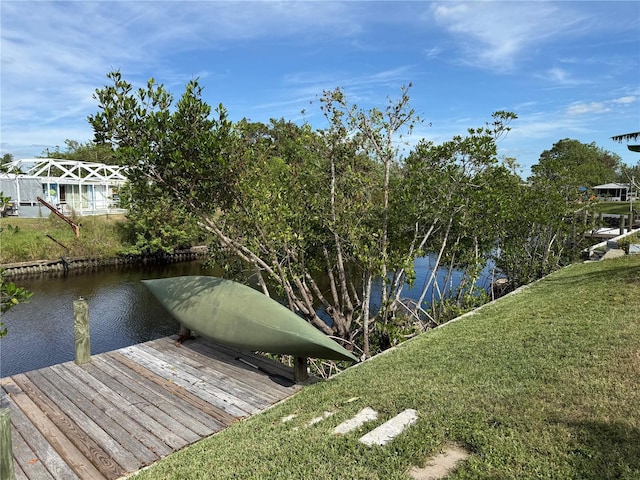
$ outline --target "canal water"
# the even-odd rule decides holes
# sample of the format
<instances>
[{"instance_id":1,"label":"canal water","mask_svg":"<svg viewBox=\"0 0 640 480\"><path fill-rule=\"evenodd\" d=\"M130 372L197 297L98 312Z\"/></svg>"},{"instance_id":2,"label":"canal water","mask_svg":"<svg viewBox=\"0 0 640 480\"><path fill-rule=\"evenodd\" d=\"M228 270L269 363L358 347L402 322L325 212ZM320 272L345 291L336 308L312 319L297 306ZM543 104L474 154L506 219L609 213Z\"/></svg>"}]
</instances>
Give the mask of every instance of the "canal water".
<instances>
[{"instance_id":1,"label":"canal water","mask_svg":"<svg viewBox=\"0 0 640 480\"><path fill-rule=\"evenodd\" d=\"M73 302L80 297L86 298L89 308L91 353L96 354L117 349L177 333L180 326L142 284L140 280L185 275L216 275L212 270L202 270L202 260L161 265L144 265L100 268L92 271L72 271L66 276L43 275L38 277L27 277L14 280L16 284L33 292L33 296L28 303L18 305L3 314L2 319L8 331L8 335L0 339L0 378L40 368L74 359Z\"/></svg>"},{"instance_id":2,"label":"canal water","mask_svg":"<svg viewBox=\"0 0 640 480\"><path fill-rule=\"evenodd\" d=\"M98 268L94 270L71 270L68 275L27 277L14 280L16 284L33 292L33 296L28 303L18 305L4 314L2 320L8 330L8 335L0 339L0 378L68 361L74 360L73 302L81 297L87 300L89 311L91 353L96 354L121 348L177 333L179 329L178 323L162 306L143 285L141 280L186 275L220 275L221 272L203 268L203 260L161 265L142 265ZM432 271L432 259L426 257L416 260L416 280L414 289L405 289L403 296L417 300L422 288ZM441 285L446 275L444 270L438 274ZM486 283L489 277L488 268L484 273L482 282ZM452 280L456 284L461 274L457 271Z\"/></svg>"}]
</instances>

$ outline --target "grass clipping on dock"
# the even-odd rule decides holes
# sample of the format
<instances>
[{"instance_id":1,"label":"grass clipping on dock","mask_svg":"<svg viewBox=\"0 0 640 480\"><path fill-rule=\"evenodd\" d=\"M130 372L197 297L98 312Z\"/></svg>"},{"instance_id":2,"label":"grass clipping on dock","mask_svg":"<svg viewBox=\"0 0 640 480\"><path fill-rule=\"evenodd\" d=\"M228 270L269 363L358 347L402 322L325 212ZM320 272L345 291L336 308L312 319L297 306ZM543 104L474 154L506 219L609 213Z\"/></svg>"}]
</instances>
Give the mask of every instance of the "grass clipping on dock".
<instances>
[{"instance_id":1,"label":"grass clipping on dock","mask_svg":"<svg viewBox=\"0 0 640 480\"><path fill-rule=\"evenodd\" d=\"M583 479L640 478L640 256L570 266L523 290L482 308L478 312L420 336L398 348L347 371L330 380L307 386L302 392L266 412L239 423L164 460L142 472L136 479L270 479L407 479L413 467L423 467L449 444L459 445L471 454L448 478L579 478ZM367 447L357 440L368 431L407 408L418 410L418 421L386 446ZM350 418L367 405L379 413L377 419L342 437L332 433L336 425ZM326 411L336 412L319 422L308 423Z\"/></svg>"}]
</instances>

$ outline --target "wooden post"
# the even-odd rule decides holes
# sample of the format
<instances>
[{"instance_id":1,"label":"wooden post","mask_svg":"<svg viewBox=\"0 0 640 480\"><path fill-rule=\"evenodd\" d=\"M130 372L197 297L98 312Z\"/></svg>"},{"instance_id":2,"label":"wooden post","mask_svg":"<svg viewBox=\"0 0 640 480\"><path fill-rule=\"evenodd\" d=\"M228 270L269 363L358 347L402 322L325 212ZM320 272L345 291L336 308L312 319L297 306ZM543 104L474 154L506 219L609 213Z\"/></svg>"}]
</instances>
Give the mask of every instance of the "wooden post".
<instances>
[{"instance_id":1,"label":"wooden post","mask_svg":"<svg viewBox=\"0 0 640 480\"><path fill-rule=\"evenodd\" d=\"M0 408L0 480L14 480L15 476L13 458L11 434L10 412L8 408Z\"/></svg>"},{"instance_id":2,"label":"wooden post","mask_svg":"<svg viewBox=\"0 0 640 480\"><path fill-rule=\"evenodd\" d=\"M294 356L294 381L298 383L306 381L309 377L308 372L307 357L302 357Z\"/></svg>"},{"instance_id":3,"label":"wooden post","mask_svg":"<svg viewBox=\"0 0 640 480\"><path fill-rule=\"evenodd\" d=\"M75 345L75 362L79 364L89 363L91 354L90 349L89 320L88 309L88 305L85 299L81 297L78 300L74 301L74 323Z\"/></svg>"}]
</instances>

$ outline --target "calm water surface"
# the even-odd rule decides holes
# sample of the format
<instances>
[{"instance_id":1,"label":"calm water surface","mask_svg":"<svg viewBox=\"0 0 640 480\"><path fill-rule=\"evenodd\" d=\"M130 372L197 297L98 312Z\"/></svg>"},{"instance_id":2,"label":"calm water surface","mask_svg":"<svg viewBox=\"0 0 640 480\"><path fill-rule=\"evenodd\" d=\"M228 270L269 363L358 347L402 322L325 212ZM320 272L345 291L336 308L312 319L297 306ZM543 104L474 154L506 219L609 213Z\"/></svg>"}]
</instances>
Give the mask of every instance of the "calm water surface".
<instances>
[{"instance_id":1,"label":"calm water surface","mask_svg":"<svg viewBox=\"0 0 640 480\"><path fill-rule=\"evenodd\" d=\"M201 260L167 265L112 267L88 271L71 272L66 276L55 277L48 275L15 279L15 283L35 293L29 303L16 306L4 314L2 319L9 334L0 340L0 378L40 368L74 359L73 302L82 296L87 300L89 307L91 354L113 350L177 333L179 328L177 321L168 313L141 283L143 279L170 277L182 275L215 274L212 270L203 270Z\"/></svg>"},{"instance_id":2,"label":"calm water surface","mask_svg":"<svg viewBox=\"0 0 640 480\"><path fill-rule=\"evenodd\" d=\"M87 300L89 307L91 353L96 354L121 348L177 333L179 329L178 323L162 306L141 283L142 279L161 278L185 275L220 275L220 271L204 270L200 261L160 265L107 267L91 271L72 271L66 276L54 276L48 275L16 279L15 283L35 293L29 303L16 306L4 314L2 319L9 334L0 340L0 378L68 361L74 360L73 302L82 296ZM432 260L427 257L416 260L416 280L414 288L404 290L404 296L416 299L432 270ZM444 271L437 276L444 281ZM457 273L454 282L459 281Z\"/></svg>"}]
</instances>

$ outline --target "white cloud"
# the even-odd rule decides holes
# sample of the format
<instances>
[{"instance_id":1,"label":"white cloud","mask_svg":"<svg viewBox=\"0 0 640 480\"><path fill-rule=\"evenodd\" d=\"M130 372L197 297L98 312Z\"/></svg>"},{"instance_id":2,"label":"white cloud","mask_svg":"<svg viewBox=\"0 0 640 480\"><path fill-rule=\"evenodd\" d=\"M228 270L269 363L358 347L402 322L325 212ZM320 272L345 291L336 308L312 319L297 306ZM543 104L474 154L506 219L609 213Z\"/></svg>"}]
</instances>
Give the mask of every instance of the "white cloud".
<instances>
[{"instance_id":1,"label":"white cloud","mask_svg":"<svg viewBox=\"0 0 640 480\"><path fill-rule=\"evenodd\" d=\"M294 5L288 2L189 2L165 1L156 3L123 1L29 2L1 1L0 6L2 58L1 127L3 139L12 139L9 148L17 149L34 142L59 144L52 133L81 141L87 140L86 135L78 136L77 125L88 125L84 118L98 109L92 97L95 89L107 83L106 72L121 69L125 78L134 84L147 82L149 72L161 82L170 82L169 89L196 77L225 76L225 66L211 65L204 61L192 72L182 70L173 59L177 56L205 49L210 52L221 51L238 42L253 42L267 35L273 38L294 38L298 43L309 42L321 31L328 38L349 36L360 31L362 23L359 14L366 12L365 6L327 2L304 2ZM31 142L25 138L24 132L31 136Z\"/></svg>"},{"instance_id":2,"label":"white cloud","mask_svg":"<svg viewBox=\"0 0 640 480\"><path fill-rule=\"evenodd\" d=\"M638 102L638 97L631 95L608 100L589 102L577 102L573 103L566 108L566 113L571 116L606 113L614 111L615 107L620 106L624 108L626 106Z\"/></svg>"},{"instance_id":3,"label":"white cloud","mask_svg":"<svg viewBox=\"0 0 640 480\"><path fill-rule=\"evenodd\" d=\"M582 103L578 102L569 106L565 112L569 115L581 115L599 113L604 113L610 111L610 108L603 102L596 102Z\"/></svg>"},{"instance_id":4,"label":"white cloud","mask_svg":"<svg viewBox=\"0 0 640 480\"><path fill-rule=\"evenodd\" d=\"M638 101L638 97L631 95L630 96L626 96L622 97L612 100L613 103L618 104L629 104L634 103Z\"/></svg>"},{"instance_id":5,"label":"white cloud","mask_svg":"<svg viewBox=\"0 0 640 480\"><path fill-rule=\"evenodd\" d=\"M444 50L444 48L440 46L435 46L425 50L425 55L427 58L431 58L438 57Z\"/></svg>"},{"instance_id":6,"label":"white cloud","mask_svg":"<svg viewBox=\"0 0 640 480\"><path fill-rule=\"evenodd\" d=\"M541 78L556 85L563 86L574 86L582 84L588 83L588 81L575 79L571 73L565 69L557 67L555 67L548 70L542 75L537 75L537 77Z\"/></svg>"},{"instance_id":7,"label":"white cloud","mask_svg":"<svg viewBox=\"0 0 640 480\"><path fill-rule=\"evenodd\" d=\"M526 55L540 44L566 35L570 32L585 29L584 18L563 4L544 2L514 2L478 1L476 2L442 2L435 4L432 10L436 22L450 32L457 38L463 53L462 62L476 66L505 71L509 71Z\"/></svg>"}]
</instances>

